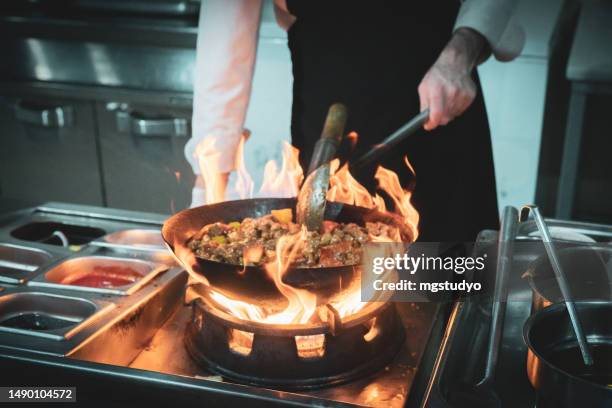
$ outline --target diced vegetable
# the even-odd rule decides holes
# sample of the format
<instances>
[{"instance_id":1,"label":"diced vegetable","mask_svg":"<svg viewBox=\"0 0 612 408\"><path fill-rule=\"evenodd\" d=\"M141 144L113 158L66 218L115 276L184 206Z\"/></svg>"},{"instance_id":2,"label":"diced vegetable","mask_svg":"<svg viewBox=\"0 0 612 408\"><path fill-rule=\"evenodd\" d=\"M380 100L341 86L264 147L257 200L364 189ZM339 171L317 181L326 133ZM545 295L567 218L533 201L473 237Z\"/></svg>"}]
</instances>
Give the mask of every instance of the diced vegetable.
<instances>
[{"instance_id":1,"label":"diced vegetable","mask_svg":"<svg viewBox=\"0 0 612 408\"><path fill-rule=\"evenodd\" d=\"M321 237L321 245L326 245L330 244L332 238L332 234L328 232L325 232Z\"/></svg>"},{"instance_id":2,"label":"diced vegetable","mask_svg":"<svg viewBox=\"0 0 612 408\"><path fill-rule=\"evenodd\" d=\"M272 215L278 222L283 223L289 223L292 221L293 217L293 213L291 208L287 208L283 209L277 210L272 210L271 213Z\"/></svg>"},{"instance_id":3,"label":"diced vegetable","mask_svg":"<svg viewBox=\"0 0 612 408\"><path fill-rule=\"evenodd\" d=\"M284 236L293 235L299 232L302 226L292 221L293 211L288 208L274 211L270 214L256 218L244 218L241 222L222 223L218 222L210 224L200 230L200 238L196 237L190 241L189 246L200 258L237 265L260 266L276 260L276 249L280 239ZM394 227L378 222L368 222L365 227L352 223L325 222L325 227L320 231L307 231L299 251L291 262L298 267L326 267L346 265L358 265L361 261L363 246L372 236L395 237L399 233Z\"/></svg>"},{"instance_id":4,"label":"diced vegetable","mask_svg":"<svg viewBox=\"0 0 612 408\"><path fill-rule=\"evenodd\" d=\"M262 258L264 253L264 246L260 244L255 244L244 248L243 253L244 264L250 265L253 264L258 264Z\"/></svg>"},{"instance_id":5,"label":"diced vegetable","mask_svg":"<svg viewBox=\"0 0 612 408\"><path fill-rule=\"evenodd\" d=\"M227 242L226 237L222 235L220 235L212 237L212 241L219 244L224 244Z\"/></svg>"}]
</instances>

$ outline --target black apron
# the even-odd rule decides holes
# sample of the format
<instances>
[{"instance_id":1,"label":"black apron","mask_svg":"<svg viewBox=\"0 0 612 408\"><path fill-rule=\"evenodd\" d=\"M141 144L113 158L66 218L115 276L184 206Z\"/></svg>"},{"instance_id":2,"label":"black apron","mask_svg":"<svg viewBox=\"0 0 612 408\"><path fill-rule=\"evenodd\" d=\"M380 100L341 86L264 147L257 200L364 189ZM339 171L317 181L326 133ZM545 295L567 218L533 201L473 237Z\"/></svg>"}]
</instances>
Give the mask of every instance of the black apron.
<instances>
[{"instance_id":1,"label":"black apron","mask_svg":"<svg viewBox=\"0 0 612 408\"><path fill-rule=\"evenodd\" d=\"M358 157L419 112L418 85L450 38L460 0L382 0L370 1L348 0L288 0L288 9L298 18L289 31L289 45L292 57L294 82L292 118L292 143L300 149L303 168L307 167L315 143L319 137L328 107L335 102L343 102L349 109L348 129L358 132L359 142L350 157ZM429 133L421 131L398 148L382 165L398 173L404 186L413 181L403 159L406 154L416 171L416 184L413 201L420 214L420 242L474 242L478 231L499 226L494 171L489 130L482 93L480 92L473 104L464 114L446 126ZM370 186L371 174L357 177L362 182Z\"/></svg>"}]
</instances>

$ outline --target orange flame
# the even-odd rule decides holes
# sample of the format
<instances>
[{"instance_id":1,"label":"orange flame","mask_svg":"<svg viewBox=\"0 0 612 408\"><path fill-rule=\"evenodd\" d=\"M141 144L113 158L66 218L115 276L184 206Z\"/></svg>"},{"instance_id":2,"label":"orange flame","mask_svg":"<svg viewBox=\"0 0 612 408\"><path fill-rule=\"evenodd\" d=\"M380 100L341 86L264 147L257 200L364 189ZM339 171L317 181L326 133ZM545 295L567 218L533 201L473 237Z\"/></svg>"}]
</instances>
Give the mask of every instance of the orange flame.
<instances>
[{"instance_id":1,"label":"orange flame","mask_svg":"<svg viewBox=\"0 0 612 408\"><path fill-rule=\"evenodd\" d=\"M262 185L258 194L259 197L275 197L279 198L288 197L293 197L297 196L299 189L304 177L302 168L299 163L299 150L285 141L283 145L282 162L281 171L277 171L276 162L272 160L268 161L264 168L264 176Z\"/></svg>"},{"instance_id":2,"label":"orange flame","mask_svg":"<svg viewBox=\"0 0 612 408\"><path fill-rule=\"evenodd\" d=\"M384 200L380 195L376 194L372 196L367 189L356 180L351 174L347 163L338 170L339 160L335 160L331 163L330 170L330 187L327 194L327 200L334 201L369 208L374 208L382 212L386 212L387 210ZM389 196L394 204L394 211L402 216L410 230L414 241L418 236L419 213L411 202L412 192L401 187L398 175L394 172L379 165L374 178L378 181L378 188ZM404 160L409 170L414 174L414 170L406 156Z\"/></svg>"},{"instance_id":3,"label":"orange flame","mask_svg":"<svg viewBox=\"0 0 612 408\"><path fill-rule=\"evenodd\" d=\"M246 320L271 324L304 324L310 321L316 310L317 303L315 294L306 290L295 288L282 282L282 278L289 266L301 252L305 244L307 231L304 226L297 234L281 236L278 241L276 247L276 259L264 267L273 279L275 284L281 293L288 301L286 308L280 312L268 313L262 308L247 302L230 298L214 291L211 292L211 297L218 303L222 305L233 315Z\"/></svg>"},{"instance_id":4,"label":"orange flame","mask_svg":"<svg viewBox=\"0 0 612 408\"><path fill-rule=\"evenodd\" d=\"M269 322L281 324L294 323L304 324L308 322L316 310L316 295L309 291L302 289L298 289L286 284L282 281L282 277L288 269L290 265L302 251L306 242L307 231L304 225L298 234L281 236L278 241L276 247L276 260L266 266L266 270L273 278L275 284L283 296L285 296L289 302L287 307L283 312L269 316Z\"/></svg>"},{"instance_id":5,"label":"orange flame","mask_svg":"<svg viewBox=\"0 0 612 408\"><path fill-rule=\"evenodd\" d=\"M236 154L236 161L235 166L237 174L237 177L235 185L235 190L240 198L240 199L244 199L251 198L253 194L254 184L251 176L246 167L244 159L244 145L247 137L243 135L238 146Z\"/></svg>"},{"instance_id":6,"label":"orange flame","mask_svg":"<svg viewBox=\"0 0 612 408\"><path fill-rule=\"evenodd\" d=\"M232 314L241 319L270 324L305 324L316 319L325 320L326 313L317 303L317 294L287 285L281 280L290 265L302 251L307 238L307 230L303 228L298 234L283 236L276 242L276 260L265 266L267 272L273 279L278 289L287 300L287 305L282 311L270 310L241 299L233 299L211 289L210 294L214 301L222 305ZM299 163L299 150L287 143L283 145L281 170L272 159L265 164L262 186L255 195L254 184L244 162L244 145L248 135L244 135L239 143L235 166L237 175L234 189L240 198L265 197L296 197L305 175ZM351 175L348 164L341 167L339 160L333 160L330 167L330 187L327 194L327 200L374 209L383 212L388 211L384 198L377 194L373 195ZM411 203L412 192L402 188L397 173L379 166L375 175L379 190L384 192L393 204L392 210L403 218L410 229L415 241L418 234L419 213ZM207 204L224 201L225 187L223 179L217 170L220 163L220 154L216 149L212 140L205 139L195 151L205 183ZM356 279L348 285L347 289L329 300L329 304L337 311L341 318L358 313L368 303L361 300L360 280ZM263 253L263 247L245 249L244 258L246 264L250 260L256 263ZM189 249L177 255L185 266L193 262L193 254ZM384 234L370 237L375 242L386 241L401 242L398 229L397 236L385 239ZM243 348L248 344L248 339L242 339L239 333L235 333ZM200 274L191 274L203 283L209 284ZM406 157L406 166L414 175L414 170ZM356 144L358 135L354 134L349 137Z\"/></svg>"},{"instance_id":7,"label":"orange flame","mask_svg":"<svg viewBox=\"0 0 612 408\"><path fill-rule=\"evenodd\" d=\"M221 163L221 153L215 147L215 143L214 138L205 138L196 148L195 152L203 179L206 187L205 194L205 199L207 204L211 204L223 201L225 194L225 187L222 176L218 171Z\"/></svg>"},{"instance_id":8,"label":"orange flame","mask_svg":"<svg viewBox=\"0 0 612 408\"><path fill-rule=\"evenodd\" d=\"M354 131L351 131L351 132L346 135L348 136L346 136L349 141L351 149L351 150L355 148L358 142L359 136L358 138L358 133Z\"/></svg>"},{"instance_id":9,"label":"orange flame","mask_svg":"<svg viewBox=\"0 0 612 408\"><path fill-rule=\"evenodd\" d=\"M411 191L403 189L400 183L398 175L394 172L382 167L378 167L375 177L381 190L387 193L394 203L394 209L397 213L401 214L412 233L413 240L417 240L418 234L419 213L411 203L412 193ZM406 156L404 159L407 166L413 174L415 174L412 166Z\"/></svg>"}]
</instances>

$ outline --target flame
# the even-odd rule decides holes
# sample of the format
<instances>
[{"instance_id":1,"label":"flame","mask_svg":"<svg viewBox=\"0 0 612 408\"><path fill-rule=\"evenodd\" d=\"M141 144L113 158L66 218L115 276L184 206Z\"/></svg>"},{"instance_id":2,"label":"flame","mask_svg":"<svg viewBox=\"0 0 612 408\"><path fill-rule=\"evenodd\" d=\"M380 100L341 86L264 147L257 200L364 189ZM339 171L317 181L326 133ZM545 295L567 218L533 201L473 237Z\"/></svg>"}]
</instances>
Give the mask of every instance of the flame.
<instances>
[{"instance_id":1,"label":"flame","mask_svg":"<svg viewBox=\"0 0 612 408\"><path fill-rule=\"evenodd\" d=\"M306 227L302 225L302 229L297 234L291 235L286 235L279 238L276 247L276 260L266 266L266 271L272 275L275 284L279 290L287 299L289 303L287 307L283 312L270 316L270 322L275 323L299 323L304 324L308 322L313 315L316 309L316 295L308 290L298 289L286 284L282 281L282 277L288 269L290 265L301 253L306 243L307 233Z\"/></svg>"},{"instance_id":2,"label":"flame","mask_svg":"<svg viewBox=\"0 0 612 408\"><path fill-rule=\"evenodd\" d=\"M280 312L270 313L260 307L244 301L230 298L215 291L211 291L211 297L218 303L227 309L229 313L243 319L262 323L275 324L304 324L310 321L315 313L317 304L316 294L307 290L295 288L282 282L282 278L292 262L296 259L301 252L306 242L307 229L303 227L297 234L281 236L276 245L276 259L264 267L273 279L275 284L281 293L288 301L286 308Z\"/></svg>"},{"instance_id":3,"label":"flame","mask_svg":"<svg viewBox=\"0 0 612 408\"><path fill-rule=\"evenodd\" d=\"M284 141L282 155L282 164L279 170L275 161L271 160L265 164L262 184L256 197L296 197L305 175L299 163L299 150ZM388 211L385 201L379 194L372 194L351 175L348 163L339 168L340 162L336 159L330 163L330 187L327 193L327 200L373 209L383 212ZM413 242L418 236L419 213L411 203L412 191L402 188L397 173L379 166L375 175L379 190L383 191L393 202L393 211L403 218L411 233ZM225 196L225 186L221 175L216 170L220 162L220 154L215 148L213 138L203 140L198 146L196 152L206 188L206 203L210 204L223 201ZM244 146L249 134L242 135L237 151L235 166L237 175L234 189L241 199L254 198L254 184L244 160ZM413 167L406 156L403 160L411 174L416 175ZM349 137L356 142L358 135L352 131Z\"/></svg>"},{"instance_id":4,"label":"flame","mask_svg":"<svg viewBox=\"0 0 612 408\"><path fill-rule=\"evenodd\" d=\"M357 313L369 303L361 300L361 279L355 279L346 290L340 293L330 300L329 304L337 311L340 317L350 316Z\"/></svg>"},{"instance_id":5,"label":"flame","mask_svg":"<svg viewBox=\"0 0 612 408\"><path fill-rule=\"evenodd\" d=\"M285 141L283 145L282 162L281 171L277 171L276 162L272 160L267 162L264 168L264 175L263 182L258 194L259 197L275 197L279 198L288 197L293 197L297 196L299 189L304 177L302 168L299 163L299 150Z\"/></svg>"},{"instance_id":6,"label":"flame","mask_svg":"<svg viewBox=\"0 0 612 408\"><path fill-rule=\"evenodd\" d=\"M347 163L338 170L339 164L339 159L334 159L330 165L330 187L326 195L327 200L332 201L369 208L376 208L378 203L378 199L372 196L367 189L358 182L351 174Z\"/></svg>"},{"instance_id":7,"label":"flame","mask_svg":"<svg viewBox=\"0 0 612 408\"><path fill-rule=\"evenodd\" d=\"M349 141L351 149L351 150L355 148L358 142L359 136L358 138L358 133L354 131L351 131L351 132L346 135L348 136L346 136Z\"/></svg>"},{"instance_id":8,"label":"flame","mask_svg":"<svg viewBox=\"0 0 612 408\"><path fill-rule=\"evenodd\" d=\"M387 212L387 210L384 199L378 194L373 195L351 175L347 163L338 170L339 162L336 158L330 165L330 187L327 194L328 201L335 201L357 206L376 209L382 212ZM378 188L387 194L394 203L393 211L401 215L412 234L414 241L418 236L419 213L411 202L412 192L401 187L398 174L379 165L375 174L375 178L378 182ZM404 161L411 173L416 174L412 166L405 156Z\"/></svg>"},{"instance_id":9,"label":"flame","mask_svg":"<svg viewBox=\"0 0 612 408\"><path fill-rule=\"evenodd\" d=\"M251 198L253 194L254 183L246 167L244 157L244 146L247 136L243 134L240 141L237 149L235 166L237 174L237 177L235 185L235 189L240 199L244 199Z\"/></svg>"},{"instance_id":10,"label":"flame","mask_svg":"<svg viewBox=\"0 0 612 408\"><path fill-rule=\"evenodd\" d=\"M221 164L221 152L215 148L215 143L214 138L205 138L197 145L195 154L198 159L198 164L206 187L205 192L205 199L207 204L211 204L223 201L225 196L225 186L223 181L223 177L218 171Z\"/></svg>"},{"instance_id":11,"label":"flame","mask_svg":"<svg viewBox=\"0 0 612 408\"><path fill-rule=\"evenodd\" d=\"M209 286L211 298L233 315L244 320L272 324L305 324L316 320L325 321L328 311L324 305L317 305L316 293L286 285L282 279L290 265L301 253L307 240L308 233L304 227L298 233L280 237L275 248L276 259L264 267L280 292L288 301L282 310L271 310L252 303L247 299L235 299L215 291L201 274L190 273L194 277ZM285 142L282 151L282 160L280 169L274 160L268 161L264 167L263 182L256 194L254 184L244 161L244 146L249 134L244 134L240 141L235 161L236 177L234 189L241 199L257 197L296 197L305 175L299 163L299 150ZM327 200L389 212L382 195L372 194L351 175L348 164L341 167L339 160L333 160L330 166L330 187L327 194ZM402 217L412 233L413 241L418 237L419 214L411 202L412 192L401 187L397 173L379 166L375 175L379 190L385 193L393 204L392 211ZM223 178L218 172L221 154L215 149L213 138L203 140L196 149L196 154L205 184L207 204L223 201L225 197L225 186ZM327 303L342 318L359 312L369 303L362 300L360 279L356 279ZM247 248L243 255L245 262L256 262L261 258L264 249L260 247ZM189 271L194 271L189 266L195 263L193 253L188 249L179 253L177 248L176 256ZM402 243L397 229L397 235L389 238L373 235L369 238L374 242L389 242ZM235 332L237 347L241 350L249 344L242 333ZM356 133L350 133L349 138L354 145L359 138ZM406 157L405 163L411 174L416 173ZM296 342L314 342L308 335L301 340L296 338ZM318 342L312 348L318 350ZM380 301L377 299L368 299L368 301Z\"/></svg>"},{"instance_id":12,"label":"flame","mask_svg":"<svg viewBox=\"0 0 612 408\"><path fill-rule=\"evenodd\" d=\"M379 166L376 172L375 177L381 190L386 192L393 201L395 211L401 214L412 233L413 241L418 237L418 232L419 214L415 207L411 204L412 193L411 191L403 189L400 183L397 173ZM416 175L412 166L405 156L404 161L412 173Z\"/></svg>"}]
</instances>

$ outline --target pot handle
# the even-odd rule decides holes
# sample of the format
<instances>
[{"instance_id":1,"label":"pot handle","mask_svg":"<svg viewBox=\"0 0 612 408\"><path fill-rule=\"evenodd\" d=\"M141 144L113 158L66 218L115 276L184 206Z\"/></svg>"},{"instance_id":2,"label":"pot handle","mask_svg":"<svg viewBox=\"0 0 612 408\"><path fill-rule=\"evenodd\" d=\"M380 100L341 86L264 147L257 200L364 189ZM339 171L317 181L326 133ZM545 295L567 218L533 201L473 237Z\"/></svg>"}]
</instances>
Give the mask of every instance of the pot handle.
<instances>
[{"instance_id":1,"label":"pot handle","mask_svg":"<svg viewBox=\"0 0 612 408\"><path fill-rule=\"evenodd\" d=\"M506 309L508 293L508 281L513 258L514 242L516 236L519 217L518 209L508 205L504 210L498 240L498 248L496 270L496 275L492 308L492 314L484 377L477 383L476 387L488 386L493 383L498 360L503 331L505 313Z\"/></svg>"}]
</instances>

